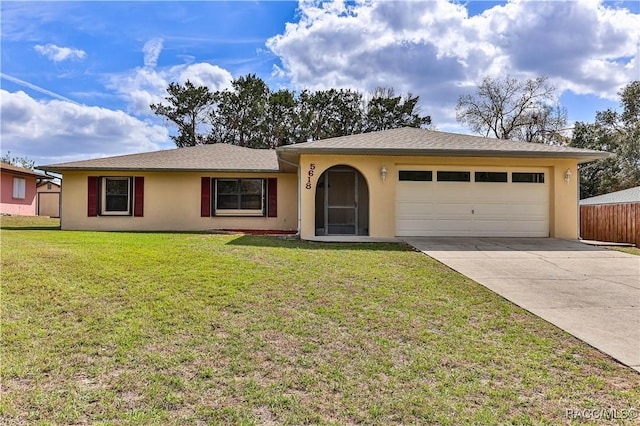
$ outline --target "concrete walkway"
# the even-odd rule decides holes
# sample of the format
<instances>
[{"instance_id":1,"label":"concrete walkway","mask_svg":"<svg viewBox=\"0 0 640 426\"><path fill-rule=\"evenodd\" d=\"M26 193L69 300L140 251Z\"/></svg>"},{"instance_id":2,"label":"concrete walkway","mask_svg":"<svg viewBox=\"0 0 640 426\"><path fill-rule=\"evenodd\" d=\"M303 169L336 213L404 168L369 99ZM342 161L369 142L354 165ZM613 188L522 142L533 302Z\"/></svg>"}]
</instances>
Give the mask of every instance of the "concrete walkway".
<instances>
[{"instance_id":1,"label":"concrete walkway","mask_svg":"<svg viewBox=\"0 0 640 426\"><path fill-rule=\"evenodd\" d=\"M640 371L640 257L615 251L589 246L576 241L541 238L461 238L418 237L402 239L414 247L520 306L568 332L626 365Z\"/></svg>"}]
</instances>

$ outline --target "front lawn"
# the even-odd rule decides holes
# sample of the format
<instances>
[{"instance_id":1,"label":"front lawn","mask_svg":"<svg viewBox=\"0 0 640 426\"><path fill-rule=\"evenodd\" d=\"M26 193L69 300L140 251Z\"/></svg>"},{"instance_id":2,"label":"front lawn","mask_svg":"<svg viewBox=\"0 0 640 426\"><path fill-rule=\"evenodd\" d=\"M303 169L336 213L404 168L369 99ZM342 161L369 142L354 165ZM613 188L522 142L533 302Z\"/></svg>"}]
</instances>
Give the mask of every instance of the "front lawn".
<instances>
[{"instance_id":1,"label":"front lawn","mask_svg":"<svg viewBox=\"0 0 640 426\"><path fill-rule=\"evenodd\" d=\"M593 420L594 409L616 414L614 422L630 422L640 409L640 375L428 257L399 244L325 244L287 240L276 237L202 234L69 232L56 230L54 222L19 224L11 218L1 218L2 331L0 423L7 424L297 424L552 424Z\"/></svg>"}]
</instances>

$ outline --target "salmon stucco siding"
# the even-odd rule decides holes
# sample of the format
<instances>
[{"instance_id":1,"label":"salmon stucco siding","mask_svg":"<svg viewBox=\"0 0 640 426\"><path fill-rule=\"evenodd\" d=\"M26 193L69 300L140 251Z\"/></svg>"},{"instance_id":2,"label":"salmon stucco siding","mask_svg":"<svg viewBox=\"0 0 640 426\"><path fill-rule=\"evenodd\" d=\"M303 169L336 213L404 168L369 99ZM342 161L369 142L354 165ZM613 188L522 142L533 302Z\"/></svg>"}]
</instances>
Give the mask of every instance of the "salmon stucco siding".
<instances>
[{"instance_id":1,"label":"salmon stucco siding","mask_svg":"<svg viewBox=\"0 0 640 426\"><path fill-rule=\"evenodd\" d=\"M36 209L37 206L36 187L39 174L26 170L23 171L16 167L12 167L7 165L3 165L0 174L0 213L10 215L35 216L37 212Z\"/></svg>"}]
</instances>

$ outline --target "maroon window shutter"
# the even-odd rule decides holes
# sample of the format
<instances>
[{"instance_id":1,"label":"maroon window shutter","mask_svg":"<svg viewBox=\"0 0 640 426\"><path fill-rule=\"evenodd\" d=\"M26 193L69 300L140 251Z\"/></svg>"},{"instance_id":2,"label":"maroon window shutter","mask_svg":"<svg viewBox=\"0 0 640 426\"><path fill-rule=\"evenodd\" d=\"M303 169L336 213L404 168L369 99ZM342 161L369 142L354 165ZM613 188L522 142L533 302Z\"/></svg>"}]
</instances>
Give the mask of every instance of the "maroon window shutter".
<instances>
[{"instance_id":1,"label":"maroon window shutter","mask_svg":"<svg viewBox=\"0 0 640 426\"><path fill-rule=\"evenodd\" d=\"M144 177L138 176L134 178L134 217L143 217L144 213Z\"/></svg>"},{"instance_id":2,"label":"maroon window shutter","mask_svg":"<svg viewBox=\"0 0 640 426\"><path fill-rule=\"evenodd\" d=\"M211 217L211 178L207 177L201 177L201 217Z\"/></svg>"},{"instance_id":3,"label":"maroon window shutter","mask_svg":"<svg viewBox=\"0 0 640 426\"><path fill-rule=\"evenodd\" d=\"M267 178L267 217L277 217L277 178Z\"/></svg>"},{"instance_id":4,"label":"maroon window shutter","mask_svg":"<svg viewBox=\"0 0 640 426\"><path fill-rule=\"evenodd\" d=\"M94 217L98 215L98 195L99 191L98 187L99 183L99 178L96 176L88 176L88 206L87 215L90 217Z\"/></svg>"}]
</instances>

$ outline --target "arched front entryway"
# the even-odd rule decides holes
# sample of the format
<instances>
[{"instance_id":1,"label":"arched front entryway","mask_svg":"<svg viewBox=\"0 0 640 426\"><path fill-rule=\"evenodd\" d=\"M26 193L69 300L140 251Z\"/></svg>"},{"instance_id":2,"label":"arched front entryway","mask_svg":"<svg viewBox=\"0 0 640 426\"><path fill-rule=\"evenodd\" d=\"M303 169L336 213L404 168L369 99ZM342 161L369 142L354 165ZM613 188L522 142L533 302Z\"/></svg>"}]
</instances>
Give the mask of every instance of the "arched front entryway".
<instances>
[{"instance_id":1,"label":"arched front entryway","mask_svg":"<svg viewBox=\"0 0 640 426\"><path fill-rule=\"evenodd\" d=\"M320 177L317 183L315 201L315 232L316 236L329 235L369 235L369 194L367 182L359 171L349 166L335 166L326 170Z\"/></svg>"}]
</instances>

